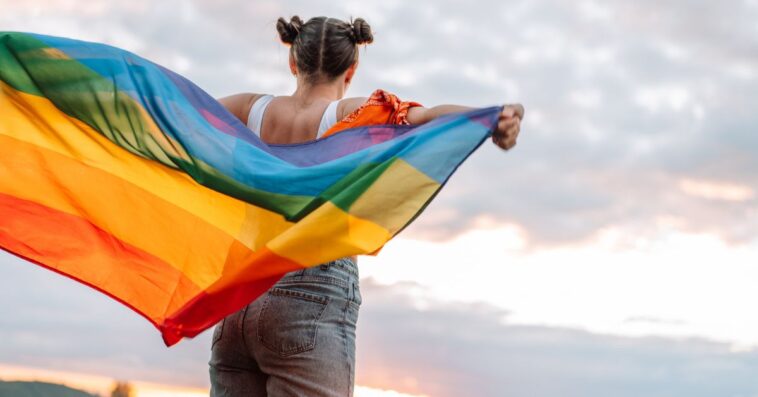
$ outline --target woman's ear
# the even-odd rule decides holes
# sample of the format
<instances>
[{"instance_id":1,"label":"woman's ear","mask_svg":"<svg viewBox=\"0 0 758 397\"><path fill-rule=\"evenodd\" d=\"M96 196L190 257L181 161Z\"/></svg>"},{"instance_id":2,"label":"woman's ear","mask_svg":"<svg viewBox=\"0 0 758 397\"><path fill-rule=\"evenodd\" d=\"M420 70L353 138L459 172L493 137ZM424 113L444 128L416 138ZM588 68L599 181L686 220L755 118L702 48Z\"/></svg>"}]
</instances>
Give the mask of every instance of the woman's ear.
<instances>
[{"instance_id":1,"label":"woman's ear","mask_svg":"<svg viewBox=\"0 0 758 397\"><path fill-rule=\"evenodd\" d=\"M352 78L353 78L358 66L358 62L357 59L355 63L354 63L346 70L345 75L345 84L348 85L351 83Z\"/></svg>"},{"instance_id":2,"label":"woman's ear","mask_svg":"<svg viewBox=\"0 0 758 397\"><path fill-rule=\"evenodd\" d=\"M293 76L297 76L297 67L295 58L293 53L291 52L290 51L289 60L289 65L291 72Z\"/></svg>"}]
</instances>

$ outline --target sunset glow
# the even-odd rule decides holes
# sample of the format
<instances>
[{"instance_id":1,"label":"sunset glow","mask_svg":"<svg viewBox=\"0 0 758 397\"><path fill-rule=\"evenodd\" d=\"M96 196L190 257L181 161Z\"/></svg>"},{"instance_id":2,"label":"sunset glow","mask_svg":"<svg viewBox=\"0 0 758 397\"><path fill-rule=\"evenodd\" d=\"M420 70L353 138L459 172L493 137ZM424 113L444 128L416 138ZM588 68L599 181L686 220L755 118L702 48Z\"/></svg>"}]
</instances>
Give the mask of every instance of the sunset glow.
<instances>
[{"instance_id":1,"label":"sunset glow","mask_svg":"<svg viewBox=\"0 0 758 397\"><path fill-rule=\"evenodd\" d=\"M693 179L683 179L680 183L680 187L685 193L708 199L741 202L749 200L754 197L754 191L748 186L731 183L691 180Z\"/></svg>"},{"instance_id":2,"label":"sunset glow","mask_svg":"<svg viewBox=\"0 0 758 397\"><path fill-rule=\"evenodd\" d=\"M108 396L115 380L106 377L61 371L43 370L25 367L7 365L0 363L0 380L11 381L37 381L61 384L77 389L104 396ZM134 397L208 397L209 391L205 389L190 388L136 381L130 383L133 387ZM355 397L430 397L425 395L415 395L402 393L392 390L375 388L357 385L355 389Z\"/></svg>"}]
</instances>

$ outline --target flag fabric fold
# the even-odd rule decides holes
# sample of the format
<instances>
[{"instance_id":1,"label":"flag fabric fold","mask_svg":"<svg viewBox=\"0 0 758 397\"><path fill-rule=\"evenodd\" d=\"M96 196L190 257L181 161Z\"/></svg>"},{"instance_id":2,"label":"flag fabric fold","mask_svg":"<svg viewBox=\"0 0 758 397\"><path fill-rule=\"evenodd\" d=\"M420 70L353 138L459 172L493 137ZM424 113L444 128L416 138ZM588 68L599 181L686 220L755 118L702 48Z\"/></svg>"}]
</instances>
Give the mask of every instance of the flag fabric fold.
<instances>
[{"instance_id":1,"label":"flag fabric fold","mask_svg":"<svg viewBox=\"0 0 758 397\"><path fill-rule=\"evenodd\" d=\"M421 126L379 125L348 129L319 140L293 145L269 145L261 141L215 100L187 79L132 53L106 45L27 33L0 32L0 248L95 288L139 312L159 329L167 346L197 334L261 295L285 273L347 256L375 252L418 216L459 166L492 133L500 108L494 107L443 117Z\"/></svg>"}]
</instances>

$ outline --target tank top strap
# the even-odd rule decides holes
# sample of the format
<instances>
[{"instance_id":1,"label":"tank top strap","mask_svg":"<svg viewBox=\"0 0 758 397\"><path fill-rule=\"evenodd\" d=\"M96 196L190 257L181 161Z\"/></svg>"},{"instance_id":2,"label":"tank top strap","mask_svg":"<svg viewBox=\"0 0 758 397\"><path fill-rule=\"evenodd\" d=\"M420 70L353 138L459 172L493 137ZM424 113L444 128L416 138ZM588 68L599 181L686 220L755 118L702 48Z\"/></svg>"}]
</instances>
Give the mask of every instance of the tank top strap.
<instances>
[{"instance_id":1,"label":"tank top strap","mask_svg":"<svg viewBox=\"0 0 758 397\"><path fill-rule=\"evenodd\" d=\"M256 100L253 104L250 110L247 123L247 127L257 136L260 138L261 134L261 126L264 113L267 107L273 98L273 95L263 95Z\"/></svg>"},{"instance_id":2,"label":"tank top strap","mask_svg":"<svg viewBox=\"0 0 758 397\"><path fill-rule=\"evenodd\" d=\"M330 129L333 125L337 123L337 106L341 100L331 101L325 110L322 116L316 138L317 139L321 138L326 131Z\"/></svg>"}]
</instances>

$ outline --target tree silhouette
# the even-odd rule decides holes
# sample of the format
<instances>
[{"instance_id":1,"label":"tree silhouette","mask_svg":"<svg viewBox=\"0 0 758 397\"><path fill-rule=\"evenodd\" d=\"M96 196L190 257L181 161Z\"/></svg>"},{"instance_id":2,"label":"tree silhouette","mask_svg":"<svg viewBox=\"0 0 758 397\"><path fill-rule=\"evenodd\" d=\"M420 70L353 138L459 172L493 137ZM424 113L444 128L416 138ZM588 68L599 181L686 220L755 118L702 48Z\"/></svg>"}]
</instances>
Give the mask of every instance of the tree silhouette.
<instances>
[{"instance_id":1,"label":"tree silhouette","mask_svg":"<svg viewBox=\"0 0 758 397\"><path fill-rule=\"evenodd\" d=\"M133 390L131 385L127 382L117 381L114 386L111 392L111 397L133 397Z\"/></svg>"}]
</instances>

